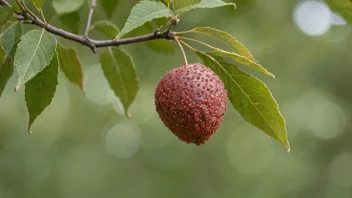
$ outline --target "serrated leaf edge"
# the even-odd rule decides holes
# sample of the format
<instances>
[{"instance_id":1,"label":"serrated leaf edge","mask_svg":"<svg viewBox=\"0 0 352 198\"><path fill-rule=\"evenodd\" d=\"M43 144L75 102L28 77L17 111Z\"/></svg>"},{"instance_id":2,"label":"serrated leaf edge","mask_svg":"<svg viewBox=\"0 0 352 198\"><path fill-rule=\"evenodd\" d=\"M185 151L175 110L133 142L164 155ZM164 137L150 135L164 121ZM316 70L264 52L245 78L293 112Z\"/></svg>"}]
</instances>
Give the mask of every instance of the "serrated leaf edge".
<instances>
[{"instance_id":1,"label":"serrated leaf edge","mask_svg":"<svg viewBox=\"0 0 352 198\"><path fill-rule=\"evenodd\" d=\"M17 92L25 83L21 85L19 84L22 84L18 82L15 89L15 92ZM42 33L40 39L41 40L43 36L46 31L45 29L42 29ZM56 38L52 35L55 40L55 51L56 53L57 42ZM50 58L49 64L47 65L49 65L52 60L52 59L54 55ZM32 79L35 75L32 76L32 77L27 80L27 82ZM33 60L34 55L33 57L32 55L31 60ZM36 49L38 49L38 46L40 45L37 45ZM37 73L37 74L41 72L45 67L42 70ZM35 31L37 30L33 30L31 31ZM48 32L50 35L52 34ZM27 31L26 35L28 33ZM22 36L24 36L23 34Z\"/></svg>"},{"instance_id":2,"label":"serrated leaf edge","mask_svg":"<svg viewBox=\"0 0 352 198\"><path fill-rule=\"evenodd\" d=\"M271 126L263 115L258 109L254 103L242 88L237 82L226 70L220 63L211 56L206 53L200 51L196 51L196 53L198 53L202 54L206 56L216 63L232 80L244 94L252 104L255 108L256 110L265 121L270 128L273 133L274 134L276 135L275 139L279 140L282 144L283 143L289 153L290 151L290 147L287 136L287 131L285 134L285 140L282 140L272 128ZM276 103L276 107L280 116L283 120L285 129L286 129L286 122L284 118L279 110L279 106L276 101L271 92L269 92L272 98L275 102ZM253 76L252 77L256 79L260 82L267 88L269 88L263 82ZM252 123L246 120L249 123L257 128L259 128ZM247 72L242 71L245 73ZM270 136L269 133L268 135Z\"/></svg>"}]
</instances>

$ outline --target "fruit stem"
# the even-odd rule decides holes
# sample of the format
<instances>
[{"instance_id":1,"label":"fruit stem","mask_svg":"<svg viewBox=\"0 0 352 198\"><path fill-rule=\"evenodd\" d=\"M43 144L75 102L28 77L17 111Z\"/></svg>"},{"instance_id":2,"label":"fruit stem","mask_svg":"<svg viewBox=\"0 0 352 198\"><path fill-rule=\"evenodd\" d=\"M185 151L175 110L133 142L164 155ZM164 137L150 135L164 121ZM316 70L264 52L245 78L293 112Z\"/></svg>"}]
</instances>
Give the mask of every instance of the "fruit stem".
<instances>
[{"instance_id":1,"label":"fruit stem","mask_svg":"<svg viewBox=\"0 0 352 198\"><path fill-rule=\"evenodd\" d=\"M172 38L176 41L180 48L184 59L185 66L189 65L188 64L188 63L187 59L186 54L182 46L180 41L179 40L177 36L175 36Z\"/></svg>"}]
</instances>

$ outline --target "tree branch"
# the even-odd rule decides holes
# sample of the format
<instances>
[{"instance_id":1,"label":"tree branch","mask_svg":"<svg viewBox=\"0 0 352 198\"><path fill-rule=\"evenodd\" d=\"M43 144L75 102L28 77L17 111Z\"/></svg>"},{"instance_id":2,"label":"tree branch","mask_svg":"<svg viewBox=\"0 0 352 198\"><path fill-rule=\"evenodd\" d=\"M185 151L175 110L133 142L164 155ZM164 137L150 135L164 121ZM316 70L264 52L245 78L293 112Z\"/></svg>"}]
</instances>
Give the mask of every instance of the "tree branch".
<instances>
[{"instance_id":1,"label":"tree branch","mask_svg":"<svg viewBox=\"0 0 352 198\"><path fill-rule=\"evenodd\" d=\"M166 30L162 32L157 31L153 33L145 35L128 38L121 39L117 40L97 40L89 39L88 37L79 35L60 29L49 24L47 24L37 17L32 15L25 10L24 11L15 13L16 18L21 21L26 21L27 24L32 24L40 27L51 33L66 39L79 43L88 47L95 53L96 53L97 48L103 47L116 46L142 42L160 39L165 39L170 40L172 39L170 30ZM5 0L0 0L0 5L11 7L11 5Z\"/></svg>"},{"instance_id":2,"label":"tree branch","mask_svg":"<svg viewBox=\"0 0 352 198\"><path fill-rule=\"evenodd\" d=\"M96 0L92 0L90 11L88 17L88 19L85 32L84 36L87 38L88 38L88 35L91 24L91 20L94 13L94 11L97 5Z\"/></svg>"},{"instance_id":3,"label":"tree branch","mask_svg":"<svg viewBox=\"0 0 352 198\"><path fill-rule=\"evenodd\" d=\"M5 0L0 0L0 5L11 7L11 5Z\"/></svg>"}]
</instances>

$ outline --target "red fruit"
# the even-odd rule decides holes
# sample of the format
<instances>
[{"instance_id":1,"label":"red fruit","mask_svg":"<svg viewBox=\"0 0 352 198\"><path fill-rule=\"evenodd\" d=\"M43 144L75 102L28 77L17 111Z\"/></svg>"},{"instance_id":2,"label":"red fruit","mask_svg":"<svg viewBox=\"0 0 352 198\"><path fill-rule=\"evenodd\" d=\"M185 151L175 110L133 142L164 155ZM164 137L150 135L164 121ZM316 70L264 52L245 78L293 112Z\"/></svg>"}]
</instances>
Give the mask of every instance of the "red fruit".
<instances>
[{"instance_id":1,"label":"red fruit","mask_svg":"<svg viewBox=\"0 0 352 198\"><path fill-rule=\"evenodd\" d=\"M164 124L181 140L188 143L193 143L200 146L210 139L219 127L220 127L227 109L227 92L222 81L220 79L213 71L201 64L197 63L176 68L167 73L158 84L155 93L155 102L156 110Z\"/></svg>"}]
</instances>

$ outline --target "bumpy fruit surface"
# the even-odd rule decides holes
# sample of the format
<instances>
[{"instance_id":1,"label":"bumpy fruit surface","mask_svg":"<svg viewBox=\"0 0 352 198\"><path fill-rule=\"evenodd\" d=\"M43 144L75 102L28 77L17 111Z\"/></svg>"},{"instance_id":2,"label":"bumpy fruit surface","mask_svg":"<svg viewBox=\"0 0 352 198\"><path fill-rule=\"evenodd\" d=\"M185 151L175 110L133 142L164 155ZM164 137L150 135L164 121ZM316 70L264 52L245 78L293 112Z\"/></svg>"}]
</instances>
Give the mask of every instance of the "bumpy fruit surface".
<instances>
[{"instance_id":1,"label":"bumpy fruit surface","mask_svg":"<svg viewBox=\"0 0 352 198\"><path fill-rule=\"evenodd\" d=\"M228 103L227 93L223 83L220 79L213 71L201 64L190 64L172 70L165 75L159 83L155 92L155 102L156 110L164 124L181 140L188 143L193 143L200 146L210 139L220 126L227 110L227 101Z\"/></svg>"}]
</instances>

